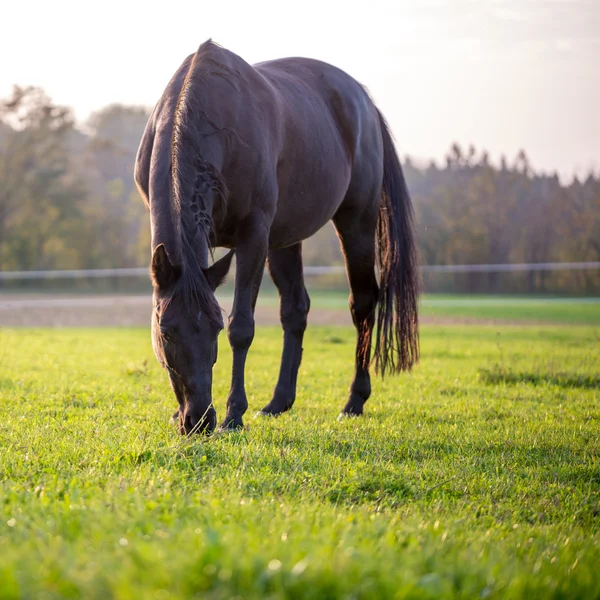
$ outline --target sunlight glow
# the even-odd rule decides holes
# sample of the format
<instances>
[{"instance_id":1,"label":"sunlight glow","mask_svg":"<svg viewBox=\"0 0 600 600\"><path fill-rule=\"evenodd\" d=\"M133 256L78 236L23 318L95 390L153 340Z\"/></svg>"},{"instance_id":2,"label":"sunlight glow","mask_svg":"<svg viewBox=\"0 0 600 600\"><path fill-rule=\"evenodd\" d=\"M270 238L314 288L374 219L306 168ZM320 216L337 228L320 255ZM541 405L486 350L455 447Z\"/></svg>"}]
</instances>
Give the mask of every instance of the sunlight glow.
<instances>
[{"instance_id":1,"label":"sunlight glow","mask_svg":"<svg viewBox=\"0 0 600 600\"><path fill-rule=\"evenodd\" d=\"M91 112L113 102L153 106L181 60L209 37L252 62L292 55L302 55L322 59L343 68L367 86L390 121L401 151L424 159L441 159L452 141L485 147L496 160L502 152L511 158L524 147L536 168L573 173L600 166L600 119L596 118L600 99L600 70L596 67L600 49L600 4L592 0L553 1L549 0L488 0L480 3L467 0L374 0L368 3L314 0L288 5L272 0L188 3L183 0L173 0L159 10L140 0L120 1L110 0L94 6L66 0L49 3L38 0L26 3L10 3L2 8L3 23L20 23L19 27L5 27L0 42L0 95L5 96L13 83L40 85L58 102L75 107L77 117L83 122Z\"/></svg>"}]
</instances>

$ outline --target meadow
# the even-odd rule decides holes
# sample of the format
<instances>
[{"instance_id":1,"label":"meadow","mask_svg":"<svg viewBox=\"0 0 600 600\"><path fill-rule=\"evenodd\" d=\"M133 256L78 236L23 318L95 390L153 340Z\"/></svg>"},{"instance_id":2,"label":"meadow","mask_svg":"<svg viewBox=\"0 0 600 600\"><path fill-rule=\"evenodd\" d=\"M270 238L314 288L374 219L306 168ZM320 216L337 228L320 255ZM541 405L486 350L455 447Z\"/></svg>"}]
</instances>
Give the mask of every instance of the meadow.
<instances>
[{"instance_id":1,"label":"meadow","mask_svg":"<svg viewBox=\"0 0 600 600\"><path fill-rule=\"evenodd\" d=\"M373 380L374 388L363 418L337 421L352 375L354 332L350 327L312 327L307 333L295 409L277 420L252 417L269 400L279 365L281 334L279 328L259 328L250 354L247 375L250 408L244 432L209 437L180 438L168 421L176 406L165 375L154 359L147 329L0 329L0 597L5 598L487 598L600 598L600 322L593 317L584 325L423 326L421 364L410 374ZM213 390L219 416L223 415L231 361L223 335Z\"/></svg>"},{"instance_id":2,"label":"meadow","mask_svg":"<svg viewBox=\"0 0 600 600\"><path fill-rule=\"evenodd\" d=\"M491 321L529 324L575 324L600 326L600 298L571 298L567 297L491 295L475 294L471 295L427 294L420 297L420 315L422 319L435 322L436 320L477 321ZM348 302L348 291L328 291L312 290L310 295L312 309L333 309L347 312ZM259 296L259 304L275 307L279 304L277 294L267 292Z\"/></svg>"}]
</instances>

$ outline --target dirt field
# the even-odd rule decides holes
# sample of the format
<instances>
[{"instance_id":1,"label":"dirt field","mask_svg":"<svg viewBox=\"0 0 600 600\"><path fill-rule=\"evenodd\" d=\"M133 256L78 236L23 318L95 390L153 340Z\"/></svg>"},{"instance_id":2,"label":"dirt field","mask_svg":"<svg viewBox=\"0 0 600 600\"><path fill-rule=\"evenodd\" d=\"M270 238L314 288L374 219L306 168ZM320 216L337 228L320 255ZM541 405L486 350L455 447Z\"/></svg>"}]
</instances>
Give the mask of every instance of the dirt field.
<instances>
[{"instance_id":1,"label":"dirt field","mask_svg":"<svg viewBox=\"0 0 600 600\"><path fill-rule=\"evenodd\" d=\"M0 294L0 327L113 327L150 326L151 298L145 295L108 295L80 296ZM483 318L479 316L457 315L442 315L421 314L420 323L441 325L454 324L485 324L522 325L526 322L539 324L552 323L551 319L514 320L510 318ZM309 325L352 325L349 309L340 306L328 307L314 304L309 313ZM267 299L261 303L260 296L256 311L256 321L258 325L279 325L279 311L275 301ZM231 307L231 298L220 299L225 316L229 314Z\"/></svg>"}]
</instances>

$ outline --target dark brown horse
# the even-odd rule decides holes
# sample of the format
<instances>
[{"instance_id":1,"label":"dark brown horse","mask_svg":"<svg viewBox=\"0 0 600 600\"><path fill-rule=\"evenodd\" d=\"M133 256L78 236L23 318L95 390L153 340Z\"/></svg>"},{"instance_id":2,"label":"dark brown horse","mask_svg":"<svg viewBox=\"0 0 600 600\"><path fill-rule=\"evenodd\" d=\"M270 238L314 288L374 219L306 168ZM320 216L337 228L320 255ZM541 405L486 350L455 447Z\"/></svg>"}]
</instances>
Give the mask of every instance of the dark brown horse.
<instances>
[{"instance_id":1,"label":"dark brown horse","mask_svg":"<svg viewBox=\"0 0 600 600\"><path fill-rule=\"evenodd\" d=\"M345 256L350 289L350 309L357 332L355 375L343 414L360 415L371 391L369 371L374 327L374 368L382 374L410 369L419 354L417 308L418 280L411 204L401 167L387 124L363 87L343 71L319 61L295 57L251 65L233 53L209 41L184 61L169 83L148 122L136 159L135 179L151 214L152 248L151 273L154 287L153 344L158 361L167 369L179 405L178 420L181 433L215 429L217 416L212 403L212 369L217 357L217 337L224 324L214 291L225 278L235 251L237 264L233 307L227 333L233 353L233 373L223 428L241 427L247 404L244 380L245 360L254 336L254 309L265 264L280 294L284 344L279 378L272 399L260 412L273 416L292 408L296 394L296 383L310 302L303 280L301 243L332 219ZM211 266L208 261L214 247L231 248L230 252Z\"/></svg>"}]
</instances>

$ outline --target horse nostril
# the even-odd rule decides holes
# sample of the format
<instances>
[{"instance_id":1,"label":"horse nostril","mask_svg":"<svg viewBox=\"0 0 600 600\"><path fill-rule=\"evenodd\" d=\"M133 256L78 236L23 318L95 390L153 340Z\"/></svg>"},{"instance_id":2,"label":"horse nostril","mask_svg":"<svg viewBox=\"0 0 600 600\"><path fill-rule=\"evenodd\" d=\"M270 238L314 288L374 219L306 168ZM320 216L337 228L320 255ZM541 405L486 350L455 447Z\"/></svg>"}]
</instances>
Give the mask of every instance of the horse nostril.
<instances>
[{"instance_id":1,"label":"horse nostril","mask_svg":"<svg viewBox=\"0 0 600 600\"><path fill-rule=\"evenodd\" d=\"M192 431L193 431L197 426L200 420L197 416L193 414L189 414L187 417L188 423L191 432Z\"/></svg>"},{"instance_id":2,"label":"horse nostril","mask_svg":"<svg viewBox=\"0 0 600 600\"><path fill-rule=\"evenodd\" d=\"M216 412L211 405L202 413L189 407L183 415L183 423L180 422L180 432L184 435L188 435L192 433L210 433L216 428Z\"/></svg>"}]
</instances>

